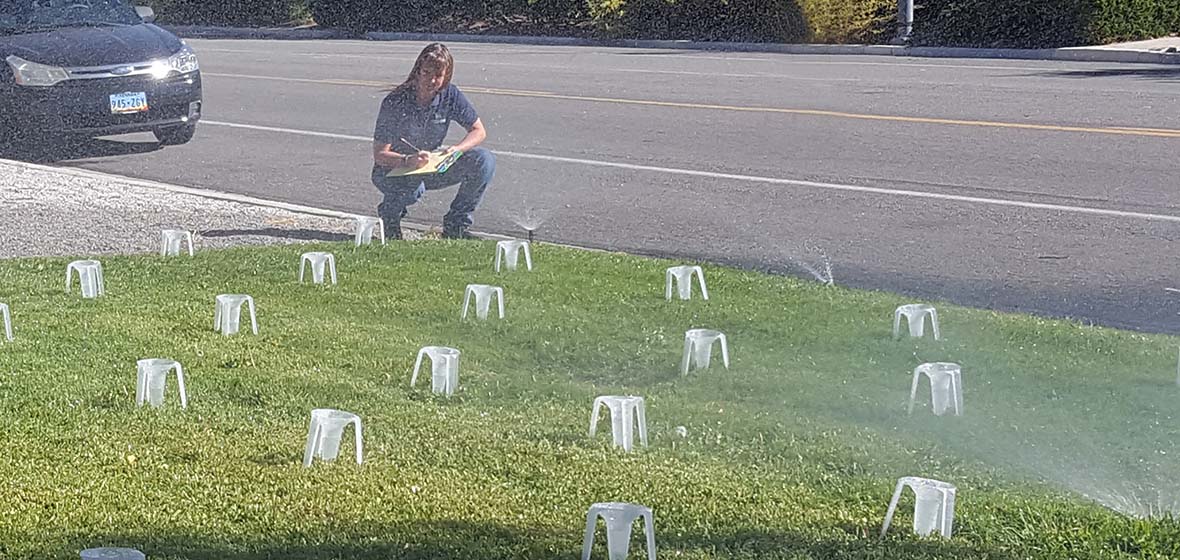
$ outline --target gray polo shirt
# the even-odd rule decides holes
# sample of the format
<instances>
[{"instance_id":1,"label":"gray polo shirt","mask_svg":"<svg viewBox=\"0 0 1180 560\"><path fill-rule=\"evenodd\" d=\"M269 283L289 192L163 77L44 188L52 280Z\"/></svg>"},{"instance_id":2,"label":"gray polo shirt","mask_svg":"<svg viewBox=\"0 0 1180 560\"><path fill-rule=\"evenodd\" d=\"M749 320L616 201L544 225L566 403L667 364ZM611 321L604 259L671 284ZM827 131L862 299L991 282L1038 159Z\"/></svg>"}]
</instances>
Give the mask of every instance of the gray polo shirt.
<instances>
[{"instance_id":1,"label":"gray polo shirt","mask_svg":"<svg viewBox=\"0 0 1180 560\"><path fill-rule=\"evenodd\" d=\"M450 84L438 93L427 107L420 107L415 103L413 91L393 92L386 96L381 105L374 132L374 141L391 144L394 152L406 154L414 153L413 149L399 140L404 138L418 148L429 151L438 148L445 139L451 120L469 130L478 118L477 112L456 85Z\"/></svg>"}]
</instances>

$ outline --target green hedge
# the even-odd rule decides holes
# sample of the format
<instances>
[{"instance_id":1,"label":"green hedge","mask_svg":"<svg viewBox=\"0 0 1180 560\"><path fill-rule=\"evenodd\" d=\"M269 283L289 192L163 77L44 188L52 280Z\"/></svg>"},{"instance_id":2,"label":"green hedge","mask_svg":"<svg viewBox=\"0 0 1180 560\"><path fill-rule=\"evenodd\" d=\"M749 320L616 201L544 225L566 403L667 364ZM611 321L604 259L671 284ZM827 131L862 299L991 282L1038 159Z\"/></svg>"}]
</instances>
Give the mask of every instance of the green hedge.
<instances>
[{"instance_id":1,"label":"green hedge","mask_svg":"<svg viewBox=\"0 0 1180 560\"><path fill-rule=\"evenodd\" d=\"M789 0L590 0L592 15L599 31L605 35L617 38L674 39L739 41L796 41L807 33L796 2Z\"/></svg>"},{"instance_id":2,"label":"green hedge","mask_svg":"<svg viewBox=\"0 0 1180 560\"><path fill-rule=\"evenodd\" d=\"M160 22L223 25L278 25L310 13L321 26L361 31L461 31L474 22L490 23L496 33L529 34L590 30L595 35L614 38L675 39L766 42L881 43L892 37L896 23L896 0L147 0L156 10ZM914 43L926 45L1018 48L1049 48L1142 39L1180 32L1180 0L917 0Z\"/></svg>"},{"instance_id":3,"label":"green hedge","mask_svg":"<svg viewBox=\"0 0 1180 560\"><path fill-rule=\"evenodd\" d=\"M807 26L808 32L805 42L846 44L853 43L879 43L886 42L896 34L897 10L897 0L799 0Z\"/></svg>"},{"instance_id":4,"label":"green hedge","mask_svg":"<svg viewBox=\"0 0 1180 560\"><path fill-rule=\"evenodd\" d=\"M172 24L259 26L271 26L289 22L306 14L306 0L138 0L136 4L152 6L159 22Z\"/></svg>"},{"instance_id":5,"label":"green hedge","mask_svg":"<svg viewBox=\"0 0 1180 560\"><path fill-rule=\"evenodd\" d=\"M929 45L1010 48L1053 48L1134 40L1161 36L1180 31L1180 0L920 0L921 4L915 11L915 43Z\"/></svg>"},{"instance_id":6,"label":"green hedge","mask_svg":"<svg viewBox=\"0 0 1180 560\"><path fill-rule=\"evenodd\" d=\"M896 0L589 0L591 14L601 33L611 37L740 41L811 42L875 42L891 33L896 19Z\"/></svg>"},{"instance_id":7,"label":"green hedge","mask_svg":"<svg viewBox=\"0 0 1180 560\"><path fill-rule=\"evenodd\" d=\"M308 0L308 7L311 15L318 25L325 27L350 29L362 31L376 30L380 27L375 24L369 24L379 17L386 17L386 13L390 8L379 10L379 4L370 0ZM390 1L389 5L403 4L403 2L394 3Z\"/></svg>"},{"instance_id":8,"label":"green hedge","mask_svg":"<svg viewBox=\"0 0 1180 560\"><path fill-rule=\"evenodd\" d=\"M1086 39L1098 43L1108 43L1158 37L1180 32L1180 0L1093 0L1094 5L1087 28Z\"/></svg>"},{"instance_id":9,"label":"green hedge","mask_svg":"<svg viewBox=\"0 0 1180 560\"><path fill-rule=\"evenodd\" d=\"M314 18L321 25L361 31L404 31L440 27L439 23L484 20L502 20L507 16L526 16L533 22L550 22L559 30L582 22L589 23L597 35L614 38L683 39L728 41L827 42L876 42L892 33L897 0L490 0L310 0L309 7Z\"/></svg>"},{"instance_id":10,"label":"green hedge","mask_svg":"<svg viewBox=\"0 0 1180 560\"><path fill-rule=\"evenodd\" d=\"M535 21L563 23L584 18L585 0L309 0L309 7L312 17L321 25L360 31L408 31L438 27L440 23L453 22L457 24L481 20L501 20L508 16L528 16Z\"/></svg>"}]
</instances>

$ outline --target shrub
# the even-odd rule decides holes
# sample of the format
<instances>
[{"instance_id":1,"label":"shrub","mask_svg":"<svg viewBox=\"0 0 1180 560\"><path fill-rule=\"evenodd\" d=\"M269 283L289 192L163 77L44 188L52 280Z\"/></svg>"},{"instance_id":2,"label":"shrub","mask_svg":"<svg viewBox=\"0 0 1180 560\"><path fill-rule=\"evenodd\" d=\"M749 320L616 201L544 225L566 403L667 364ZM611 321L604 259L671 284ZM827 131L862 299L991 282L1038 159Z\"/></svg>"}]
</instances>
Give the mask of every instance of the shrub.
<instances>
[{"instance_id":1,"label":"shrub","mask_svg":"<svg viewBox=\"0 0 1180 560\"><path fill-rule=\"evenodd\" d=\"M564 23L584 17L585 5L583 0L490 0L484 1L456 0L310 0L310 12L320 26L350 29L356 31L410 31L430 28L433 24L449 21L473 21L483 19L500 19L509 16L527 15L538 21Z\"/></svg>"},{"instance_id":2,"label":"shrub","mask_svg":"<svg viewBox=\"0 0 1180 560\"><path fill-rule=\"evenodd\" d=\"M526 16L531 22L548 24L551 29L566 29L588 19L600 35L617 38L689 39L706 41L845 42L873 42L892 33L896 7L895 0L492 0L488 1L460 0L309 0L311 13L319 25L361 31L399 31L424 30L434 27L446 28L448 22L469 22L484 19L503 23L510 17Z\"/></svg>"},{"instance_id":3,"label":"shrub","mask_svg":"<svg viewBox=\"0 0 1180 560\"><path fill-rule=\"evenodd\" d=\"M768 42L881 43L894 35L897 0L334 0L152 0L161 22L224 25L275 25L309 12L321 26L362 31L460 30L465 23L487 21L502 32L561 33L586 21L604 37ZM1180 0L917 0L914 43L930 45L1015 48L1047 48L1143 39L1180 32Z\"/></svg>"},{"instance_id":4,"label":"shrub","mask_svg":"<svg viewBox=\"0 0 1180 560\"><path fill-rule=\"evenodd\" d=\"M544 21L574 23L585 18L588 10L588 3L584 0L523 0L527 5L528 13L538 20Z\"/></svg>"},{"instance_id":5,"label":"shrub","mask_svg":"<svg viewBox=\"0 0 1180 560\"><path fill-rule=\"evenodd\" d=\"M399 0L395 2L380 2L373 0L309 0L309 11L319 26L346 29L357 31L365 31L380 30L388 26L398 23L397 14L410 14L416 3L414 0Z\"/></svg>"},{"instance_id":6,"label":"shrub","mask_svg":"<svg viewBox=\"0 0 1180 560\"><path fill-rule=\"evenodd\" d=\"M845 44L849 43L880 43L892 38L896 31L897 13L897 0L799 0L808 31L805 42Z\"/></svg>"},{"instance_id":7,"label":"shrub","mask_svg":"<svg viewBox=\"0 0 1180 560\"><path fill-rule=\"evenodd\" d=\"M184 24L265 26L281 24L291 21L305 8L306 0L153 0L145 3L152 6L160 23Z\"/></svg>"},{"instance_id":8,"label":"shrub","mask_svg":"<svg viewBox=\"0 0 1180 560\"><path fill-rule=\"evenodd\" d=\"M1086 29L1086 38L1092 43L1105 43L1136 40L1157 37L1180 32L1180 0L1093 0L1094 5Z\"/></svg>"},{"instance_id":9,"label":"shrub","mask_svg":"<svg viewBox=\"0 0 1180 560\"><path fill-rule=\"evenodd\" d=\"M921 44L976 47L1019 48L1053 48L1139 39L1161 36L1180 30L1180 0L1044 0L1037 2L1022 0L925 0L915 13L915 41Z\"/></svg>"},{"instance_id":10,"label":"shrub","mask_svg":"<svg viewBox=\"0 0 1180 560\"><path fill-rule=\"evenodd\" d=\"M591 14L601 32L609 36L635 38L796 42L874 42L890 34L896 19L896 0L588 0Z\"/></svg>"},{"instance_id":11,"label":"shrub","mask_svg":"<svg viewBox=\"0 0 1180 560\"><path fill-rule=\"evenodd\" d=\"M408 31L443 17L455 10L464 0L309 0L309 7L313 17L319 26L348 29L359 32L376 31Z\"/></svg>"},{"instance_id":12,"label":"shrub","mask_svg":"<svg viewBox=\"0 0 1180 560\"><path fill-rule=\"evenodd\" d=\"M807 33L798 4L792 0L590 0L589 11L601 32L611 37L734 41L797 41Z\"/></svg>"},{"instance_id":13,"label":"shrub","mask_svg":"<svg viewBox=\"0 0 1180 560\"><path fill-rule=\"evenodd\" d=\"M1022 0L927 0L915 10L915 42L919 44L931 44L954 46L1024 48L1053 47L1082 44L1084 35L1083 5L1089 0L1044 0L1037 2Z\"/></svg>"}]
</instances>

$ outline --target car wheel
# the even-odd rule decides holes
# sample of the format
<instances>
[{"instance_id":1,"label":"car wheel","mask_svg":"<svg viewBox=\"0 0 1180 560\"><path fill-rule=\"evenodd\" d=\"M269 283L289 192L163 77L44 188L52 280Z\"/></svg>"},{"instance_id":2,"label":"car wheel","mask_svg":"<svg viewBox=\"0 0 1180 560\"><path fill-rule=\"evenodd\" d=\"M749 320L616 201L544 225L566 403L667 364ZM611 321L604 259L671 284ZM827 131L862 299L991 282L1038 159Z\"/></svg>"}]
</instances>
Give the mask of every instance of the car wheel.
<instances>
[{"instance_id":1,"label":"car wheel","mask_svg":"<svg viewBox=\"0 0 1180 560\"><path fill-rule=\"evenodd\" d=\"M185 144L191 141L195 133L196 125L182 125L171 127L158 129L154 130L154 134L160 144L167 146L173 146Z\"/></svg>"}]
</instances>

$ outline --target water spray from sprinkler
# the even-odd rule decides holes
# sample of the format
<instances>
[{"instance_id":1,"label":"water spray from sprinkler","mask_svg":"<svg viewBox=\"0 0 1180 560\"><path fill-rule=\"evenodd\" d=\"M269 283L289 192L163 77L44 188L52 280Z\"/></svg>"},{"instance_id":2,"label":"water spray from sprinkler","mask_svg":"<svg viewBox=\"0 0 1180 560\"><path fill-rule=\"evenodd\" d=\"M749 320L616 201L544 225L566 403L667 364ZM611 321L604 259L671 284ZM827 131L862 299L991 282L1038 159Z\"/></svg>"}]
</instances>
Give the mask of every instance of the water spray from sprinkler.
<instances>
[{"instance_id":1,"label":"water spray from sprinkler","mask_svg":"<svg viewBox=\"0 0 1180 560\"><path fill-rule=\"evenodd\" d=\"M816 280L828 286L834 286L834 280L831 259L825 251L817 245L809 243L804 243L798 253L787 257L789 260L796 263ZM817 260L814 264L808 261L815 257Z\"/></svg>"}]
</instances>

